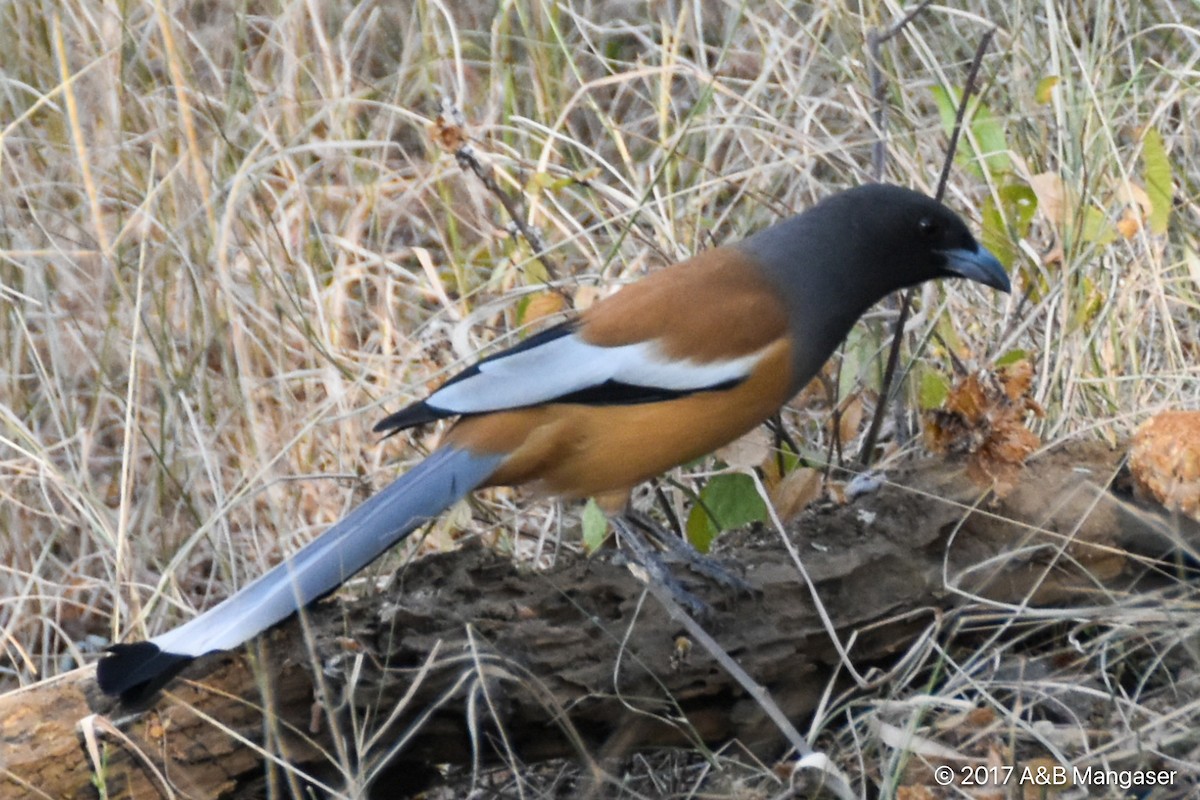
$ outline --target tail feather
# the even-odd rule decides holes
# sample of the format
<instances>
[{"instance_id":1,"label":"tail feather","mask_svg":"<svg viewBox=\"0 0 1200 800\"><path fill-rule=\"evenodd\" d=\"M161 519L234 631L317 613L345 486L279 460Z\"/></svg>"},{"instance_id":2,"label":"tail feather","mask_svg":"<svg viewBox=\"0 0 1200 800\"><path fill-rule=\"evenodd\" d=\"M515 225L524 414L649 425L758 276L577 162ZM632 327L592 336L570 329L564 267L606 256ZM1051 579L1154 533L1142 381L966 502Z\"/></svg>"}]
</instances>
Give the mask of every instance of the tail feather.
<instances>
[{"instance_id":1,"label":"tail feather","mask_svg":"<svg viewBox=\"0 0 1200 800\"><path fill-rule=\"evenodd\" d=\"M165 652L149 640L130 643L119 643L111 646L107 655L97 665L97 683L103 692L110 695L119 695L123 705L130 707L141 707L193 660L193 656Z\"/></svg>"},{"instance_id":2,"label":"tail feather","mask_svg":"<svg viewBox=\"0 0 1200 800\"><path fill-rule=\"evenodd\" d=\"M484 482L497 468L503 456L481 456L449 446L443 447L362 504L308 545L221 603L193 619L146 642L114 646L111 653L97 664L97 681L106 694L121 695L123 702L137 702L153 694L192 659L209 652L234 648L318 598L330 592L406 536Z\"/></svg>"}]
</instances>

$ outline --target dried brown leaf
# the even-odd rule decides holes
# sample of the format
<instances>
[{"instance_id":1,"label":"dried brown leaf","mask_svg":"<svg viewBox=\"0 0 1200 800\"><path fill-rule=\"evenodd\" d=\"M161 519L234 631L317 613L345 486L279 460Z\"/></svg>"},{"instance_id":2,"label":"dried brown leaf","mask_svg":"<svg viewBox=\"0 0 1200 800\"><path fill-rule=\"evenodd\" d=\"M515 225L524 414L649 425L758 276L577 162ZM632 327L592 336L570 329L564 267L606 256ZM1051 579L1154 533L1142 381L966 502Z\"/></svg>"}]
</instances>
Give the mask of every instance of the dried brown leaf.
<instances>
[{"instance_id":1,"label":"dried brown leaf","mask_svg":"<svg viewBox=\"0 0 1200 800\"><path fill-rule=\"evenodd\" d=\"M758 426L748 433L715 451L715 456L731 467L741 470L749 470L757 467L767 460L771 452L772 441L770 435L764 426Z\"/></svg>"},{"instance_id":2,"label":"dried brown leaf","mask_svg":"<svg viewBox=\"0 0 1200 800\"><path fill-rule=\"evenodd\" d=\"M1037 198L1039 210L1051 224L1058 225L1064 221L1067 194L1063 180L1057 173L1047 172L1030 177L1029 183Z\"/></svg>"},{"instance_id":3,"label":"dried brown leaf","mask_svg":"<svg viewBox=\"0 0 1200 800\"><path fill-rule=\"evenodd\" d=\"M1170 510L1178 511L1200 522L1200 411L1187 411L1177 410L1160 413L1143 423L1134 434L1130 450L1129 467L1139 493L1154 499Z\"/></svg>"},{"instance_id":4,"label":"dried brown leaf","mask_svg":"<svg viewBox=\"0 0 1200 800\"><path fill-rule=\"evenodd\" d=\"M1027 458L1037 449L1041 441L1024 423L1029 412L1041 417L1042 409L1030 396L1033 374L1032 365L1027 361L1021 361L993 372L981 370L964 377L951 389L943 406L926 414L925 439L930 449L937 453L967 455L967 476L980 486L990 486L1000 498L1011 491Z\"/></svg>"},{"instance_id":5,"label":"dried brown leaf","mask_svg":"<svg viewBox=\"0 0 1200 800\"><path fill-rule=\"evenodd\" d=\"M1121 217L1116 224L1116 229L1121 236L1126 239L1131 239L1139 233L1143 226L1143 221L1140 215L1135 212L1132 207L1126 207L1122 213Z\"/></svg>"},{"instance_id":6,"label":"dried brown leaf","mask_svg":"<svg viewBox=\"0 0 1200 800\"><path fill-rule=\"evenodd\" d=\"M852 441L857 435L864 417L864 405L860 395L856 393L847 402L838 418L838 426L839 442L846 443Z\"/></svg>"},{"instance_id":7,"label":"dried brown leaf","mask_svg":"<svg viewBox=\"0 0 1200 800\"><path fill-rule=\"evenodd\" d=\"M566 301L561 293L546 291L537 294L531 297L525 307L523 317L523 323L527 324L532 323L549 316L557 314L565 309Z\"/></svg>"},{"instance_id":8,"label":"dried brown leaf","mask_svg":"<svg viewBox=\"0 0 1200 800\"><path fill-rule=\"evenodd\" d=\"M600 299L600 292L598 288L594 286L588 285L580 287L576 290L573 298L573 303L574 309L578 312L583 312L592 306L596 301Z\"/></svg>"},{"instance_id":9,"label":"dried brown leaf","mask_svg":"<svg viewBox=\"0 0 1200 800\"><path fill-rule=\"evenodd\" d=\"M820 471L810 468L801 468L793 471L784 477L769 493L772 504L782 521L786 522L795 517L820 496L821 492L822 477Z\"/></svg>"},{"instance_id":10,"label":"dried brown leaf","mask_svg":"<svg viewBox=\"0 0 1200 800\"><path fill-rule=\"evenodd\" d=\"M438 147L449 153L455 153L468 143L468 138L462 126L450 120L440 113L429 127L430 136Z\"/></svg>"},{"instance_id":11,"label":"dried brown leaf","mask_svg":"<svg viewBox=\"0 0 1200 800\"><path fill-rule=\"evenodd\" d=\"M1028 394L1032 385L1033 371L1032 364L1027 360L1023 360L1001 368L999 377L1009 401L1016 402Z\"/></svg>"}]
</instances>

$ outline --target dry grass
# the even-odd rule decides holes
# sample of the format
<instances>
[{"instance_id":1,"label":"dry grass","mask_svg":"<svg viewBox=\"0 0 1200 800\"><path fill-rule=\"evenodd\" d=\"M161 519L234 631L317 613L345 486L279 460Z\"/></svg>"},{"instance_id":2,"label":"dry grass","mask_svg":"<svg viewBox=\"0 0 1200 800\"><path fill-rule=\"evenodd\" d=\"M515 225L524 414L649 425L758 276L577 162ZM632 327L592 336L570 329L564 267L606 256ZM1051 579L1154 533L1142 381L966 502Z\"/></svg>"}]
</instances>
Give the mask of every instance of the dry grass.
<instances>
[{"instance_id":1,"label":"dry grass","mask_svg":"<svg viewBox=\"0 0 1200 800\"><path fill-rule=\"evenodd\" d=\"M82 661L96 642L165 629L296 548L434 442L432 434L378 444L369 426L491 342L513 334L546 275L493 196L428 137L445 99L463 114L467 133L548 244L558 285L576 301L710 244L735 238L870 175L873 109L863 43L869 29L903 15L895 3L867 3L861 16L834 2L796 10L791 3L440 3L122 3L67 0L0 7L0 309L0 584L4 685L26 684ZM1139 159L1143 126L1160 131L1175 169L1176 208L1167 237L1143 233L1108 244L1064 239L1062 261L1044 262L1056 232L1045 219L1034 220L1011 300L959 286L924 289L915 337L934 329L981 361L1019 347L1035 353L1037 398L1049 413L1041 431L1049 442L1077 435L1118 439L1155 407L1200 405L1200 263L1197 224L1200 11L1164 2L1060 4L1016 1L976 14L933 6L884 50L891 180L932 191L945 145L930 87L957 85L987 24L1000 28L984 67L986 103L1005 121L1016 179L1052 171L1117 217L1112 195L1124 180L1144 181ZM1130 749L1196 761L1197 700L1166 706L1161 687L1179 676L1195 699L1195 659L1178 655L1197 618L1182 589L1152 615L1119 605L1102 619L1044 618L1016 624L1042 642L1051 623L1078 637L1063 683L1088 673L1107 703L1112 745L1086 754L1101 760ZM900 785L906 759L871 718L911 732L963 698L992 709L1007 735L1047 736L996 695L1007 687L991 657L1023 646L1017 637L972 653L940 653L939 681L917 668L891 699L855 700L814 723L832 757L881 786ZM970 214L1006 179L955 169L948 202ZM499 493L481 510L491 527L513 530L513 496ZM1113 654L1143 679L1112 686ZM538 528L553 509L542 503L517 521ZM1047 104L1034 97L1039 79L1061 76ZM809 424L814 452L824 452L820 426ZM1081 757L1079 746L1053 742L1066 757ZM945 369L936 346L920 356Z\"/></svg>"}]
</instances>

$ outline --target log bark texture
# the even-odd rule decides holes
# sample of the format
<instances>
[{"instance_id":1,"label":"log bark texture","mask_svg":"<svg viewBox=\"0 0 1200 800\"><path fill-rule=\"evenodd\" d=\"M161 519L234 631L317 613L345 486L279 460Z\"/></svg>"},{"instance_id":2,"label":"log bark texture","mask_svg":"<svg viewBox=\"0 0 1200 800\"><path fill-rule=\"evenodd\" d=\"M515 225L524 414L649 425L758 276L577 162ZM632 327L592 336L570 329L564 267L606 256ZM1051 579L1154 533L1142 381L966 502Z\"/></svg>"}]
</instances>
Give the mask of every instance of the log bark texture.
<instances>
[{"instance_id":1,"label":"log bark texture","mask_svg":"<svg viewBox=\"0 0 1200 800\"><path fill-rule=\"evenodd\" d=\"M588 558L564 556L549 571L531 571L478 546L424 558L402 571L390 589L358 600L322 602L263 637L244 654L222 654L199 661L148 710L132 713L98 694L91 666L0 697L0 797L256 797L270 781L343 791L370 776L389 798L418 790L432 778L431 766L502 758L526 763L565 755L590 760L663 745L737 740L767 757L782 741L762 710L702 649L693 646L632 573L611 554ZM924 461L893 473L884 489L843 506L810 509L792 524L789 535L812 583L811 591L777 532L753 529L725 536L717 553L757 589L756 597L736 597L702 580L682 577L715 611L704 625L795 721L812 711L836 674L840 657L813 594L859 673L886 666L923 636L950 636L957 611L981 603L1103 605L1108 590L1134 591L1157 584L1145 558L1176 550L1181 530L1133 507L1110 491L1120 455L1096 445L1063 450L1030 463L1016 490L1002 502L990 500L952 465ZM286 762L308 777L270 764L273 758Z\"/></svg>"}]
</instances>

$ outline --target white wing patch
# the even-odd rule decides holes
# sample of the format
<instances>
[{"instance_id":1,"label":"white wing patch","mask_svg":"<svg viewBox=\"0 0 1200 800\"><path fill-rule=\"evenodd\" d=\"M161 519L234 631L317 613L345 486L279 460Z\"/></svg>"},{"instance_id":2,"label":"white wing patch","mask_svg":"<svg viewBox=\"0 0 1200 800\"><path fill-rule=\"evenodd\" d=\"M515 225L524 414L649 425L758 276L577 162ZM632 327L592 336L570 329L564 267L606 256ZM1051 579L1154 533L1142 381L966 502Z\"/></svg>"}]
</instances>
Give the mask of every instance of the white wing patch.
<instances>
[{"instance_id":1,"label":"white wing patch","mask_svg":"<svg viewBox=\"0 0 1200 800\"><path fill-rule=\"evenodd\" d=\"M572 334L551 340L539 346L479 364L478 373L437 390L425 401L428 405L458 414L477 413L539 404L611 381L653 389L682 392L698 390L745 378L766 353L766 348L739 358L702 363L668 358L655 341L612 347L592 345Z\"/></svg>"}]
</instances>

